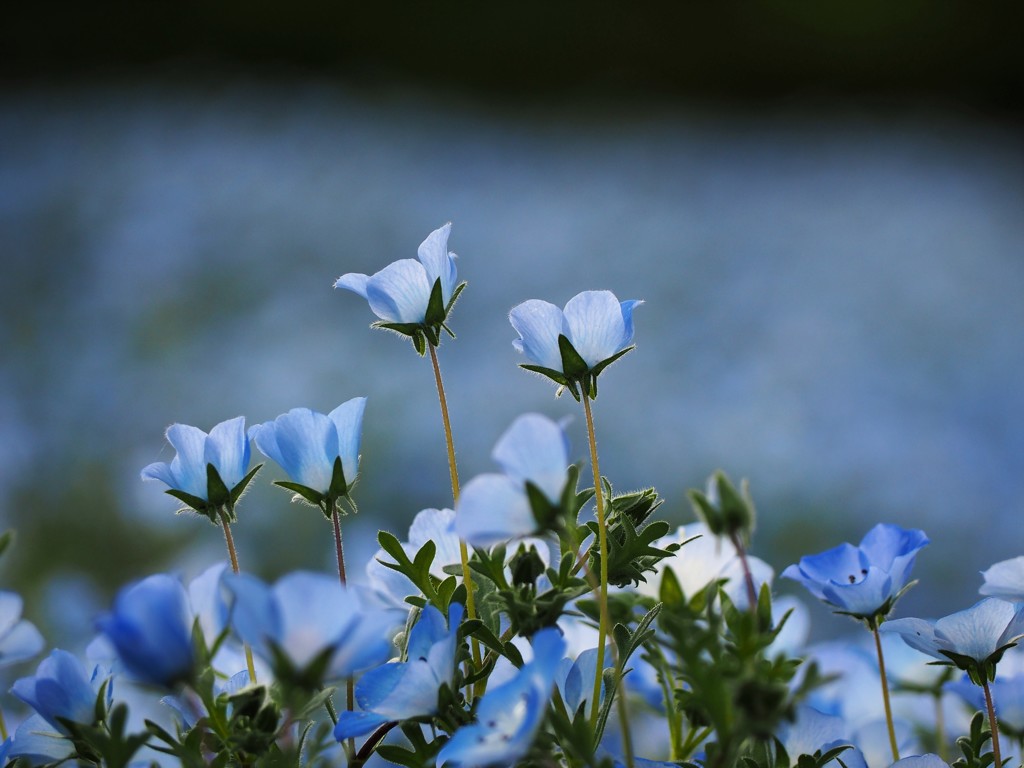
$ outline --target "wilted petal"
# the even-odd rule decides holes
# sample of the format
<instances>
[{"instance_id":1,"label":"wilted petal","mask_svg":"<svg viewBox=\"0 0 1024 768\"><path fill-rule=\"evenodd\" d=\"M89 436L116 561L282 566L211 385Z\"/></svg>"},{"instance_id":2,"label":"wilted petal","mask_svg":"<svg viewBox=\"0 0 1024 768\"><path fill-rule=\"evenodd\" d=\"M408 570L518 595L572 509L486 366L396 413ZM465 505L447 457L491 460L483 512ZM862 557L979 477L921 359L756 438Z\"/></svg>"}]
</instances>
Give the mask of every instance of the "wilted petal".
<instances>
[{"instance_id":1,"label":"wilted petal","mask_svg":"<svg viewBox=\"0 0 1024 768\"><path fill-rule=\"evenodd\" d=\"M563 313L558 307L545 301L533 299L523 302L512 309L509 316L510 322L521 338L512 342L516 349L524 353L533 364L559 371L562 371L562 361L557 338L565 332Z\"/></svg>"},{"instance_id":2,"label":"wilted petal","mask_svg":"<svg viewBox=\"0 0 1024 768\"><path fill-rule=\"evenodd\" d=\"M404 259L392 263L371 277L367 284L367 297L372 311L384 321L396 323L424 323L430 296L431 286L423 266L419 261L412 259Z\"/></svg>"},{"instance_id":3,"label":"wilted petal","mask_svg":"<svg viewBox=\"0 0 1024 768\"><path fill-rule=\"evenodd\" d=\"M569 446L564 430L556 422L539 414L526 414L517 418L501 437L492 452L492 457L508 475L524 483L528 481L537 486L553 504L558 504L565 485Z\"/></svg>"},{"instance_id":4,"label":"wilted petal","mask_svg":"<svg viewBox=\"0 0 1024 768\"><path fill-rule=\"evenodd\" d=\"M626 327L620 302L616 298L610 291L585 291L572 298L565 306L564 315L569 339L578 353L590 367L594 367L604 360L613 356L624 348L623 340L626 336Z\"/></svg>"},{"instance_id":5,"label":"wilted petal","mask_svg":"<svg viewBox=\"0 0 1024 768\"><path fill-rule=\"evenodd\" d=\"M456 269L452 254L448 253L447 244L452 226L449 222L431 233L420 245L418 249L418 257L425 270L427 278L432 289L435 281L440 278L441 282L443 299L446 304L451 297L456 278Z\"/></svg>"},{"instance_id":6,"label":"wilted petal","mask_svg":"<svg viewBox=\"0 0 1024 768\"><path fill-rule=\"evenodd\" d=\"M363 418L366 402L366 397L358 397L347 401L339 406L329 413L328 417L335 427L337 439L337 444L334 448L337 456L341 458L346 483L351 486L358 474L358 462Z\"/></svg>"},{"instance_id":7,"label":"wilted petal","mask_svg":"<svg viewBox=\"0 0 1024 768\"><path fill-rule=\"evenodd\" d=\"M521 484L504 475L484 474L473 478L462 490L456 512L456 530L461 538L472 545L486 547L518 537L529 535L536 530L537 524Z\"/></svg>"}]
</instances>

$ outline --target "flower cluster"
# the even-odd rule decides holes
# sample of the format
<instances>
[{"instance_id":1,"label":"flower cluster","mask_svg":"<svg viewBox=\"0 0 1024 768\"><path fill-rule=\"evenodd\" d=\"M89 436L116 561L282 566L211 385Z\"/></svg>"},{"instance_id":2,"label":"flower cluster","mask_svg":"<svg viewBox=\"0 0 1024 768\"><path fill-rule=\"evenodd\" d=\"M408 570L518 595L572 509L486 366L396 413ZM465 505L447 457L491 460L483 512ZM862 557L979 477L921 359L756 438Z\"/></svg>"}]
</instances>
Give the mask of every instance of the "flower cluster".
<instances>
[{"instance_id":1,"label":"flower cluster","mask_svg":"<svg viewBox=\"0 0 1024 768\"><path fill-rule=\"evenodd\" d=\"M709 768L819 768L826 765L917 768L949 766L956 735L957 768L1001 768L1005 745L1024 748L1024 555L987 569L979 604L936 620L893 616L928 538L923 531L879 523L856 545L842 544L789 565L780 575L865 628L857 639L807 645L809 613L798 597L776 594L773 565L752 554L755 512L749 488L716 471L705 490L688 494L697 522L675 529L655 515L663 501L652 487L620 493L599 468L594 410L599 374L633 348L635 300L620 301L610 291L585 291L559 306L528 299L510 312L515 347L529 361L522 366L567 388L584 409L589 453L574 454L561 421L536 413L519 414L497 439L491 456L499 469L459 484L452 424L436 355L460 290L446 224L425 238L415 259L398 260L372 275L346 273L334 284L365 297L381 328L406 336L434 368L452 497L416 514L404 539L382 530L379 551L360 573L347 568L342 539L342 517L354 512L366 397L353 397L325 414L300 406L246 430L243 416L224 421L208 431L178 423L166 430L175 458L143 468L142 479L162 482L172 497L222 529L228 556L186 584L175 574L148 575L118 592L84 657L56 648L13 684L0 712L23 710L12 736L0 715L0 765L189 766L362 766L375 757L409 768L533 765L597 768L668 765ZM232 534L246 490L263 465L250 468L252 443L284 472L275 483L330 521L338 574L292 571L271 583L241 566ZM0 666L25 664L46 645L13 592L0 592Z\"/></svg>"}]
</instances>

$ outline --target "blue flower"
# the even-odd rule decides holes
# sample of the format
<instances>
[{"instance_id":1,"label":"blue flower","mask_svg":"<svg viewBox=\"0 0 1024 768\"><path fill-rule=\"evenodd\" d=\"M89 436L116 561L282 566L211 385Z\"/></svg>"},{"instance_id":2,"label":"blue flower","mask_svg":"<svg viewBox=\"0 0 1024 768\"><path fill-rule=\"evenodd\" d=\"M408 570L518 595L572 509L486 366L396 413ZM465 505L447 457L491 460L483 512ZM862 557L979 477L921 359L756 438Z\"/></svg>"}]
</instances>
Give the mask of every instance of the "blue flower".
<instances>
[{"instance_id":1,"label":"blue flower","mask_svg":"<svg viewBox=\"0 0 1024 768\"><path fill-rule=\"evenodd\" d=\"M325 509L327 503L347 494L357 478L362 422L366 401L366 397L357 397L342 404L326 415L304 408L297 408L279 416L273 421L253 426L248 433L259 449L283 468L293 482L277 484L295 492L307 500Z\"/></svg>"},{"instance_id":2,"label":"blue flower","mask_svg":"<svg viewBox=\"0 0 1024 768\"><path fill-rule=\"evenodd\" d=\"M492 458L504 469L504 474L486 474L475 477L463 488L457 505L455 527L460 537L474 546L488 546L517 537L526 536L553 523L552 512L560 507L567 482L568 457L569 447L564 431L557 423L540 414L526 414L516 419L501 437L492 452Z\"/></svg>"},{"instance_id":3,"label":"blue flower","mask_svg":"<svg viewBox=\"0 0 1024 768\"><path fill-rule=\"evenodd\" d=\"M247 574L225 574L223 582L233 597L231 620L235 632L272 666L277 677L310 688L317 688L324 679L334 680L353 675L385 661L391 653L390 634L396 623L393 612L365 609L357 591L324 574L294 572L283 577L272 587Z\"/></svg>"},{"instance_id":4,"label":"blue flower","mask_svg":"<svg viewBox=\"0 0 1024 768\"><path fill-rule=\"evenodd\" d=\"M966 672L977 685L982 685L982 681L994 679L995 667L1005 651L1024 636L1024 604L1016 604L992 597L982 600L969 608L936 620L928 620L917 618L903 618L887 622L880 627L881 631L896 633L910 646L949 665L953 665Z\"/></svg>"},{"instance_id":5,"label":"blue flower","mask_svg":"<svg viewBox=\"0 0 1024 768\"><path fill-rule=\"evenodd\" d=\"M31 765L56 765L72 759L77 753L73 741L64 735L55 731L40 715L34 714L20 723L13 737L5 741L6 754L0 755L0 765L7 765L6 759L24 758Z\"/></svg>"},{"instance_id":6,"label":"blue flower","mask_svg":"<svg viewBox=\"0 0 1024 768\"><path fill-rule=\"evenodd\" d=\"M477 711L477 722L460 728L441 749L436 760L437 766L450 765L460 768L515 763L528 752L547 712L547 707L565 648L565 644L556 628L542 629L535 634L532 641L534 656L532 661L524 665L510 681L488 691L480 701Z\"/></svg>"},{"instance_id":7,"label":"blue flower","mask_svg":"<svg viewBox=\"0 0 1024 768\"><path fill-rule=\"evenodd\" d=\"M387 722L428 716L437 712L439 691L442 685L451 685L455 669L458 631L463 614L463 606L454 602L450 607L447 627L444 617L438 609L430 605L425 608L408 636L407 661L389 663L365 673L355 687L355 697L362 711L340 713L334 736L339 741L368 733Z\"/></svg>"},{"instance_id":8,"label":"blue flower","mask_svg":"<svg viewBox=\"0 0 1024 768\"><path fill-rule=\"evenodd\" d=\"M836 608L838 612L871 622L884 619L907 586L909 575L918 551L929 543L928 537L921 530L909 530L888 524L878 524L867 533L857 547L846 543L817 555L803 557L797 564L790 566L782 573L783 577L798 581L816 597Z\"/></svg>"},{"instance_id":9,"label":"blue flower","mask_svg":"<svg viewBox=\"0 0 1024 768\"><path fill-rule=\"evenodd\" d=\"M192 640L193 617L185 589L177 579L163 573L142 580L121 590L116 596L112 613L98 620L98 628L110 641L128 672L142 682L169 688L191 678L194 668L194 656Z\"/></svg>"},{"instance_id":10,"label":"blue flower","mask_svg":"<svg viewBox=\"0 0 1024 768\"><path fill-rule=\"evenodd\" d=\"M446 249L451 229L450 222L430 234L418 248L418 260L404 259L392 263L372 276L358 273L348 273L337 279L334 286L355 292L367 300L372 311L381 321L378 326L412 337L421 353L424 333L434 347L439 343L439 332L464 284L456 286L455 255Z\"/></svg>"},{"instance_id":11,"label":"blue flower","mask_svg":"<svg viewBox=\"0 0 1024 768\"><path fill-rule=\"evenodd\" d=\"M174 423L166 432L167 439L177 452L170 464L158 461L147 466L140 472L143 480L159 480L168 486L167 492L193 509L209 517L212 522L218 523L218 513L226 515L229 520L234 521L233 507L259 467L247 473L250 457L250 444L245 432L244 417L237 417L215 426L208 434L193 426Z\"/></svg>"},{"instance_id":12,"label":"blue flower","mask_svg":"<svg viewBox=\"0 0 1024 768\"><path fill-rule=\"evenodd\" d=\"M31 658L41 651L44 645L44 641L40 633L31 622L21 619L23 602L21 597L14 592L0 591L0 668Z\"/></svg>"},{"instance_id":13,"label":"blue flower","mask_svg":"<svg viewBox=\"0 0 1024 768\"><path fill-rule=\"evenodd\" d=\"M593 398L596 394L596 378L601 371L628 351L634 334L632 312L643 301L633 300L620 302L610 291L586 291L575 296L561 309L543 300L527 300L510 311L510 322L521 337L512 344L532 362L521 367L540 373L565 386L579 399L577 385L582 384L585 394Z\"/></svg>"},{"instance_id":14,"label":"blue flower","mask_svg":"<svg viewBox=\"0 0 1024 768\"><path fill-rule=\"evenodd\" d=\"M41 717L61 734L70 735L66 722L88 725L95 723L96 707L98 692L95 677L88 674L79 659L66 651L56 649L40 663L34 676L22 678L16 681L11 690L15 695L35 710Z\"/></svg>"}]
</instances>

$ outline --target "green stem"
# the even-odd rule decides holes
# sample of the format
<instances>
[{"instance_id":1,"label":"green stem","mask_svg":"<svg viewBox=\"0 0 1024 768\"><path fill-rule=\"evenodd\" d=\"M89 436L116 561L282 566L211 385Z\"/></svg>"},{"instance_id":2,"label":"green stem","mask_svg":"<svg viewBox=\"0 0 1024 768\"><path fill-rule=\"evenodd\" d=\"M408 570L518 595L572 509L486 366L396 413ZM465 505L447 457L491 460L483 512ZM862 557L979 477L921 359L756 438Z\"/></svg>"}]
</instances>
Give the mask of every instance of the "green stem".
<instances>
[{"instance_id":1,"label":"green stem","mask_svg":"<svg viewBox=\"0 0 1024 768\"><path fill-rule=\"evenodd\" d=\"M435 347L428 342L427 347L430 354L440 406L445 436L453 500L453 504L457 505L460 493L460 488L454 444L446 397ZM467 594L466 601L467 618L471 620L476 618L474 591L469 564L468 548L465 541L460 538L459 544L462 575ZM478 639L473 636L471 645L474 664L478 670L481 664L481 653Z\"/></svg>"},{"instance_id":2,"label":"green stem","mask_svg":"<svg viewBox=\"0 0 1024 768\"><path fill-rule=\"evenodd\" d=\"M890 696L884 659L877 621L873 619L869 623L869 627L873 633L879 665L882 693L891 750L894 763L900 759L894 726L890 702Z\"/></svg>"},{"instance_id":3,"label":"green stem","mask_svg":"<svg viewBox=\"0 0 1024 768\"><path fill-rule=\"evenodd\" d=\"M945 721L942 700L942 692L941 689L935 692L934 696L936 707L935 717L936 723L936 738L939 758L948 763L948 748L946 742L946 736Z\"/></svg>"},{"instance_id":4,"label":"green stem","mask_svg":"<svg viewBox=\"0 0 1024 768\"><path fill-rule=\"evenodd\" d=\"M221 519L222 527L233 572L239 574L239 566L235 547L229 524L226 515L221 515ZM250 682L255 685L257 680L252 651L248 644L243 645Z\"/></svg>"},{"instance_id":5,"label":"green stem","mask_svg":"<svg viewBox=\"0 0 1024 768\"><path fill-rule=\"evenodd\" d=\"M330 504L331 517L333 525L336 554L340 583L345 586L347 582L340 517L337 500L331 497ZM354 711L354 678L350 676L346 681L346 699L347 711ZM349 757L355 754L355 744L354 737L346 740L345 750Z\"/></svg>"},{"instance_id":6,"label":"green stem","mask_svg":"<svg viewBox=\"0 0 1024 768\"><path fill-rule=\"evenodd\" d=\"M749 604L749 610L752 614L756 614L757 608L757 593L744 545L738 534L731 533L730 538L739 556L744 576L745 585Z\"/></svg>"},{"instance_id":7,"label":"green stem","mask_svg":"<svg viewBox=\"0 0 1024 768\"><path fill-rule=\"evenodd\" d=\"M604 495L600 471L594 423L589 394L584 391L582 401L584 406L595 488L595 501L598 526L598 542L600 557L600 566L598 598L599 612L599 629L597 665L594 684L591 715L591 725L595 728L599 716L601 687L604 665L605 644L609 634L610 626L608 603L608 565L607 526ZM619 715L627 768L633 768L634 763L625 693L620 694ZM613 645L612 652L617 656L617 648Z\"/></svg>"},{"instance_id":8,"label":"green stem","mask_svg":"<svg viewBox=\"0 0 1024 768\"><path fill-rule=\"evenodd\" d=\"M994 706L989 683L986 677L982 677L988 718L992 737L992 744L994 760L993 764L993 768L1001 768L1002 763L1001 758L999 734L998 721L995 714Z\"/></svg>"},{"instance_id":9,"label":"green stem","mask_svg":"<svg viewBox=\"0 0 1024 768\"><path fill-rule=\"evenodd\" d=\"M0 708L0 742L7 740L8 736L8 732L2 708Z\"/></svg>"}]
</instances>

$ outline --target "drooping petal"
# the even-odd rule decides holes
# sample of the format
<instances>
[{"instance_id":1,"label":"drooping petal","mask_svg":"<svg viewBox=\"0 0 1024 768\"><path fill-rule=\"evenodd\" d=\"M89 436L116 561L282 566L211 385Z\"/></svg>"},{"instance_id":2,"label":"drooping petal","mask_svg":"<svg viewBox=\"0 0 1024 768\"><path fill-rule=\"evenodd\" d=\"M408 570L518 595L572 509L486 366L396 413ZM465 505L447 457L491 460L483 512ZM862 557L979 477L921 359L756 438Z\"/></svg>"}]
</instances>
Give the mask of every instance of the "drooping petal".
<instances>
[{"instance_id":1,"label":"drooping petal","mask_svg":"<svg viewBox=\"0 0 1024 768\"><path fill-rule=\"evenodd\" d=\"M356 479L358 472L358 464L363 417L366 403L366 397L357 397L343 403L329 413L328 417L335 427L337 437L336 454L342 461L342 466L346 482L350 486Z\"/></svg>"},{"instance_id":2,"label":"drooping petal","mask_svg":"<svg viewBox=\"0 0 1024 768\"><path fill-rule=\"evenodd\" d=\"M616 298L610 291L585 291L572 298L566 305L564 311L565 323L568 330L567 336L575 349L587 364L592 367L613 356L624 348L623 340L626 336L626 327L620 302Z\"/></svg>"},{"instance_id":3,"label":"drooping petal","mask_svg":"<svg viewBox=\"0 0 1024 768\"><path fill-rule=\"evenodd\" d=\"M176 455L170 464L169 470L174 482L169 484L171 488L183 491L203 499L207 499L207 477L205 455L206 433L192 425L174 424L167 429L166 438L176 451Z\"/></svg>"},{"instance_id":4,"label":"drooping petal","mask_svg":"<svg viewBox=\"0 0 1024 768\"><path fill-rule=\"evenodd\" d=\"M621 302L621 309L624 325L624 334L621 343L623 349L631 343L634 335L634 328L632 315L635 308L643 304L644 300L629 300Z\"/></svg>"},{"instance_id":5,"label":"drooping petal","mask_svg":"<svg viewBox=\"0 0 1024 768\"><path fill-rule=\"evenodd\" d=\"M333 422L326 416L306 408L296 408L278 417L274 423L274 433L279 457L277 461L293 481L322 493L327 493L331 484L337 439L337 433ZM262 431L256 435L258 440L266 433Z\"/></svg>"},{"instance_id":6,"label":"drooping petal","mask_svg":"<svg viewBox=\"0 0 1024 768\"><path fill-rule=\"evenodd\" d=\"M245 429L245 418L240 416L220 423L212 428L205 444L203 473L205 478L205 463L212 464L217 470L226 487L231 491L247 474L250 457L250 445Z\"/></svg>"},{"instance_id":7,"label":"drooping petal","mask_svg":"<svg viewBox=\"0 0 1024 768\"><path fill-rule=\"evenodd\" d=\"M456 269L453 257L446 248L452 226L449 222L431 233L420 245L418 249L418 257L425 270L427 278L432 288L435 281L440 278L441 282L443 299L446 305L451 297L456 279Z\"/></svg>"},{"instance_id":8,"label":"drooping petal","mask_svg":"<svg viewBox=\"0 0 1024 768\"><path fill-rule=\"evenodd\" d=\"M524 414L516 419L510 427L505 431L492 451L492 457L508 475L524 483L528 481L536 485L552 503L558 504L565 485L569 450L568 441L563 429L554 421L539 414Z\"/></svg>"},{"instance_id":9,"label":"drooping petal","mask_svg":"<svg viewBox=\"0 0 1024 768\"><path fill-rule=\"evenodd\" d=\"M422 264L414 259L404 259L392 263L372 276L367 283L367 298L372 311L384 321L396 323L423 323L430 297L431 285Z\"/></svg>"},{"instance_id":10,"label":"drooping petal","mask_svg":"<svg viewBox=\"0 0 1024 768\"><path fill-rule=\"evenodd\" d=\"M473 478L462 490L457 507L455 524L457 532L462 539L475 546L487 547L514 538L529 535L537 529L537 523L521 484L504 475L484 474Z\"/></svg>"},{"instance_id":11,"label":"drooping petal","mask_svg":"<svg viewBox=\"0 0 1024 768\"><path fill-rule=\"evenodd\" d=\"M370 278L368 275L359 273L348 273L338 278L334 284L334 288L341 288L349 290L356 293L366 299L367 297L367 285Z\"/></svg>"},{"instance_id":12,"label":"drooping petal","mask_svg":"<svg viewBox=\"0 0 1024 768\"><path fill-rule=\"evenodd\" d=\"M563 310L548 302L534 299L523 302L512 309L509 316L511 324L521 337L513 342L514 347L525 355L533 364L559 371L562 371L562 361L557 338L565 332Z\"/></svg>"}]
</instances>

